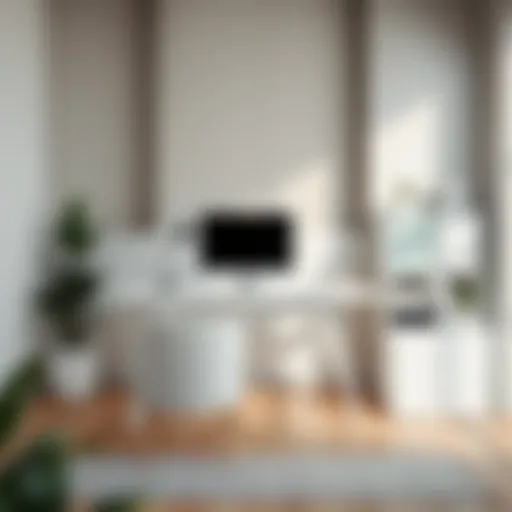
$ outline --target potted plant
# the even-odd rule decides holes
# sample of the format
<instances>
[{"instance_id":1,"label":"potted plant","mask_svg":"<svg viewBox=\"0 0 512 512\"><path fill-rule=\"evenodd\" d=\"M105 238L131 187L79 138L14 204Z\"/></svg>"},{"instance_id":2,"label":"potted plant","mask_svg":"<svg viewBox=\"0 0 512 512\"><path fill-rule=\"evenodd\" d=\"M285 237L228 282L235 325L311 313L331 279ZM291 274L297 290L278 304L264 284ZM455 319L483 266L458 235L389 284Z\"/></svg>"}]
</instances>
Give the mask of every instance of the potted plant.
<instances>
[{"instance_id":1,"label":"potted plant","mask_svg":"<svg viewBox=\"0 0 512 512\"><path fill-rule=\"evenodd\" d=\"M74 497L71 491L72 480L71 451L62 437L51 433L42 432L40 437L33 439L31 443L20 443L17 436L19 424L30 401L39 388L42 370L40 358L29 358L10 375L0 390L0 510L16 512L67 512L75 509ZM101 502L88 504L87 510L91 512L136 512L140 501L134 496L118 496L104 497Z\"/></svg>"},{"instance_id":2,"label":"potted plant","mask_svg":"<svg viewBox=\"0 0 512 512\"><path fill-rule=\"evenodd\" d=\"M88 209L83 202L74 200L64 205L51 232L46 277L39 294L39 306L50 336L50 350L48 362L48 374L51 385L56 392L64 398L75 400L87 397L93 392L98 380L99 369L97 349L93 339L97 325L96 298L100 277L93 263L93 257L98 237Z\"/></svg>"}]
</instances>

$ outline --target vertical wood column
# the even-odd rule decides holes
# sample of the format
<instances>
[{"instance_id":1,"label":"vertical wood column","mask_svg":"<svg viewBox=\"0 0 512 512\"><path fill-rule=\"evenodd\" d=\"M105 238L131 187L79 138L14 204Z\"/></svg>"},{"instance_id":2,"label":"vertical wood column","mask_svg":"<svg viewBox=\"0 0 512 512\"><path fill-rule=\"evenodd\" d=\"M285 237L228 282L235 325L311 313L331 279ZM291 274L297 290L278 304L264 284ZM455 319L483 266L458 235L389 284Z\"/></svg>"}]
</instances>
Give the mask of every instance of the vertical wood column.
<instances>
[{"instance_id":1,"label":"vertical wood column","mask_svg":"<svg viewBox=\"0 0 512 512\"><path fill-rule=\"evenodd\" d=\"M341 25L345 112L342 131L345 137L342 143L346 169L346 201L344 217L345 227L355 234L359 240L362 249L357 266L354 270L354 277L364 281L376 283L379 278L377 267L377 252L374 221L368 199L370 173L368 143L369 129L369 49L371 0L342 0L342 21ZM366 398L378 403L382 402L381 376L380 313L376 307L368 306L354 308L346 314L349 343L353 344L352 351L356 359L356 375L359 386L359 392Z\"/></svg>"},{"instance_id":2,"label":"vertical wood column","mask_svg":"<svg viewBox=\"0 0 512 512\"><path fill-rule=\"evenodd\" d=\"M468 53L470 57L469 78L471 89L471 137L470 146L472 167L468 176L470 180L470 203L482 216L484 224L483 241L484 262L483 275L487 313L493 315L496 307L497 263L496 239L499 216L497 211L496 190L495 185L497 177L497 151L496 142L499 135L497 111L498 87L497 78L499 73L498 66L498 32L496 3L491 0L474 0L461 6L466 18Z\"/></svg>"},{"instance_id":3,"label":"vertical wood column","mask_svg":"<svg viewBox=\"0 0 512 512\"><path fill-rule=\"evenodd\" d=\"M132 223L135 227L149 227L155 219L155 205L156 199L154 191L155 187L155 132L154 119L155 97L155 50L156 40L155 27L156 5L155 0L132 0L134 4L135 19L134 30L134 72L136 115L137 122L134 127L135 159L132 193L133 214Z\"/></svg>"},{"instance_id":4,"label":"vertical wood column","mask_svg":"<svg viewBox=\"0 0 512 512\"><path fill-rule=\"evenodd\" d=\"M485 313L491 332L489 343L491 352L489 374L490 378L491 406L495 409L501 409L504 403L505 377L506 369L502 366L506 358L503 349L498 317L499 309L500 268L499 238L502 224L496 186L499 182L499 172L497 144L499 137L499 125L498 121L499 97L498 79L500 75L498 58L499 54L499 14L495 0L474 0L474 9L468 10L474 14L470 24L470 38L474 41L471 49L474 56L472 75L474 89L473 94L474 115L473 150L474 165L473 172L473 201L482 216L483 225L482 242L482 257L483 261L482 276Z\"/></svg>"}]
</instances>

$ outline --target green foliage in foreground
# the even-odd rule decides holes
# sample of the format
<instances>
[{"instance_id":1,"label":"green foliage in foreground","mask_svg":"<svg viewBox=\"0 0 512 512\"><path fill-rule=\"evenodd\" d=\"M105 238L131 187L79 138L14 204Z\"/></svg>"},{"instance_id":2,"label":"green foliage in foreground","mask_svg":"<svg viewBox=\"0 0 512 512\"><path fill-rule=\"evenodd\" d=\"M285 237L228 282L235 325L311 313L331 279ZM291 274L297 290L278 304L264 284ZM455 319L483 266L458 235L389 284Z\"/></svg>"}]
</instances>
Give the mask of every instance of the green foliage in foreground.
<instances>
[{"instance_id":1,"label":"green foliage in foreground","mask_svg":"<svg viewBox=\"0 0 512 512\"><path fill-rule=\"evenodd\" d=\"M22 416L41 381L42 365L38 357L27 361L11 376L0 390L0 512L69 512L72 508L72 497L70 491L71 458L68 445L62 437L51 434L42 435L12 460L6 452L9 443L13 438ZM92 512L131 512L137 509L136 501L121 497L113 497L91 507Z\"/></svg>"}]
</instances>

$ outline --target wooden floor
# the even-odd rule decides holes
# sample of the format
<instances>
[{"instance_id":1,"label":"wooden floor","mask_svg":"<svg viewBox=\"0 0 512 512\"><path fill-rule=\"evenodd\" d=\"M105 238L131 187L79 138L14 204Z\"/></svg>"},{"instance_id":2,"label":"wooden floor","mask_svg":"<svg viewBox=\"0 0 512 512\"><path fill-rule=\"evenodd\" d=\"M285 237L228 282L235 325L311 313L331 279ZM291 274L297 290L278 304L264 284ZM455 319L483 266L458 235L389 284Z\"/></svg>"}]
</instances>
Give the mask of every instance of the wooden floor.
<instances>
[{"instance_id":1,"label":"wooden floor","mask_svg":"<svg viewBox=\"0 0 512 512\"><path fill-rule=\"evenodd\" d=\"M306 502L300 501L281 503L232 502L228 501L223 502L203 503L179 502L143 505L139 512L510 512L510 507L497 502L469 503L456 503L440 500L414 503L405 503L401 502L384 504L378 503L327 502L312 501ZM77 507L75 512L83 512L90 511L89 507Z\"/></svg>"},{"instance_id":2,"label":"wooden floor","mask_svg":"<svg viewBox=\"0 0 512 512\"><path fill-rule=\"evenodd\" d=\"M292 503L269 505L250 503L241 503L181 504L167 504L148 506L140 512L419 512L509 512L505 509L482 504L473 504L431 503L419 503L371 504L327 503L305 503L297 502Z\"/></svg>"},{"instance_id":3,"label":"wooden floor","mask_svg":"<svg viewBox=\"0 0 512 512\"><path fill-rule=\"evenodd\" d=\"M236 410L199 415L152 413L139 422L133 417L130 397L120 390L104 393L84 403L71 405L49 396L35 402L24 418L20 427L20 439L28 440L42 431L58 428L71 437L78 451L141 456L166 455L201 455L218 457L252 453L306 450L347 451L403 450L409 448L434 452L454 452L463 456L479 455L490 446L499 454L512 457L512 419L482 420L475 424L464 421L444 420L400 421L365 403L349 403L333 393L319 393L309 397L295 396L273 390L256 390L248 394ZM329 503L317 502L257 503L253 502L151 503L141 507L141 512L429 512L510 512L512 495L505 506L501 503L375 503ZM509 488L507 476L505 487Z\"/></svg>"},{"instance_id":4,"label":"wooden floor","mask_svg":"<svg viewBox=\"0 0 512 512\"><path fill-rule=\"evenodd\" d=\"M492 422L485 420L476 422L449 420L398 421L382 411L363 403L350 404L333 393L318 393L312 396L296 396L276 391L260 390L249 393L235 411L219 411L207 414L177 414L154 412L142 418L134 416L129 396L125 392L115 391L103 394L84 403L71 405L50 397L39 399L28 412L22 424L21 436L25 438L47 429L59 429L71 438L79 451L145 456L168 454L182 454L225 456L240 454L305 450L347 451L352 449L365 451L414 449L432 452L453 452L470 456L481 453L491 443L501 453L512 456L512 419L504 419Z\"/></svg>"}]
</instances>

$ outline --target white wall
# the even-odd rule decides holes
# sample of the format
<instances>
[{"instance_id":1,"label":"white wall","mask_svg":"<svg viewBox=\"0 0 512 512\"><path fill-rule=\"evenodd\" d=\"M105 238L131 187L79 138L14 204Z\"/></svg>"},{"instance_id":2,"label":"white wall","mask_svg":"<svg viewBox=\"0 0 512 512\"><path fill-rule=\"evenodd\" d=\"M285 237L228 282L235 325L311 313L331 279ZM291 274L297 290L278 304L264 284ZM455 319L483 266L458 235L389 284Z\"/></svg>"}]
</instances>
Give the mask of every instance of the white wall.
<instances>
[{"instance_id":1,"label":"white wall","mask_svg":"<svg viewBox=\"0 0 512 512\"><path fill-rule=\"evenodd\" d=\"M330 0L162 0L159 4L158 49L158 150L157 189L159 220L162 224L175 220L181 221L210 207L253 209L276 207L291 212L297 224L297 267L292 279L294 283L319 278L326 270L322 242L339 227L343 189L340 132L342 87L337 4ZM289 349L282 350L283 343L302 352L301 344L316 344L317 357L329 358L328 353L341 343L338 322L303 322L297 318L286 318L262 331L257 337L252 365L260 378L276 377L280 363L291 357Z\"/></svg>"},{"instance_id":2,"label":"white wall","mask_svg":"<svg viewBox=\"0 0 512 512\"><path fill-rule=\"evenodd\" d=\"M375 0L372 15L370 93L371 102L370 117L370 154L373 179L372 201L378 206L387 205L397 178L414 179L423 190L430 190L441 185L455 202L467 196L468 178L471 173L471 84L466 10L468 6L459 0Z\"/></svg>"},{"instance_id":3,"label":"white wall","mask_svg":"<svg viewBox=\"0 0 512 512\"><path fill-rule=\"evenodd\" d=\"M44 2L29 0L0 0L0 202L2 209L0 220L0 382L5 378L5 374L26 351L30 342L29 324L26 317L35 270L36 247L39 237L46 189L44 140L45 130L45 103L44 68L47 56L44 51Z\"/></svg>"},{"instance_id":4,"label":"white wall","mask_svg":"<svg viewBox=\"0 0 512 512\"><path fill-rule=\"evenodd\" d=\"M160 221L165 222L170 218L187 216L210 206L247 207L283 206L295 214L304 236L336 225L337 205L342 193L338 130L340 103L339 59L335 2L328 0L164 0L160 2L159 51L159 130L158 205Z\"/></svg>"},{"instance_id":5,"label":"white wall","mask_svg":"<svg viewBox=\"0 0 512 512\"><path fill-rule=\"evenodd\" d=\"M65 198L74 193L85 196L100 219L106 226L123 227L128 224L133 213L136 182L135 176L138 154L136 117L138 111L135 74L137 51L136 46L135 12L132 0L50 0L51 11L52 101L53 128L52 133L52 169L55 199Z\"/></svg>"}]
</instances>

